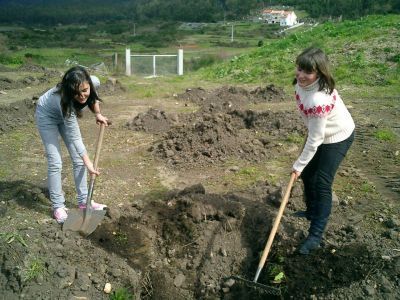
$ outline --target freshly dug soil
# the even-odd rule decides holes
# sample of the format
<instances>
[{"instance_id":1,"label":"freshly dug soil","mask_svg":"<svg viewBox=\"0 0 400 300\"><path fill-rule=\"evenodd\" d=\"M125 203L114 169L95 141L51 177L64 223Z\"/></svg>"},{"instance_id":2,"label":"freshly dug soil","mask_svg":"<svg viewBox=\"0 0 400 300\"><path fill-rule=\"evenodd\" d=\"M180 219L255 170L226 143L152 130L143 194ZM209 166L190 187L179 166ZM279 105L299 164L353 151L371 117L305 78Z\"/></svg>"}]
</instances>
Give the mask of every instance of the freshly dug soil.
<instances>
[{"instance_id":1,"label":"freshly dug soil","mask_svg":"<svg viewBox=\"0 0 400 300\"><path fill-rule=\"evenodd\" d=\"M46 169L43 147L32 121L35 98L0 106L1 129L0 152L1 157L0 206L0 278L1 294L4 299L109 299L112 294L115 299L360 299L400 299L400 227L398 195L398 142L387 144L374 138L376 111L366 111L364 103L352 112L358 125L356 143L337 174L338 192L334 199L333 211L322 247L307 257L297 254L296 247L307 236L308 221L294 217L291 213L304 209L301 182L295 184L267 261L259 279L268 289L250 287L234 276L252 280L286 187L290 165L280 173L276 171L268 180L257 180L242 188L233 188L228 181L215 188L226 173L226 163L232 160L244 164L228 170L229 174L246 175L244 166L263 166L277 169L283 157L293 160L299 147L292 137L305 134L297 112L282 110L253 111L246 108L247 104L257 102L284 103L285 98L277 87L271 87L249 90L224 86L211 92L201 88L187 91L171 101L194 102L200 107L197 112L189 114L167 113L164 109L153 108L128 120L119 120L117 116L126 115L126 102L133 103L133 99L123 99L124 92L122 87L103 95L114 104L105 111L118 121L107 129L104 145L103 169L96 185L95 197L109 206L105 219L88 238L74 232L65 232L51 217L51 207L46 186ZM73 171L66 164L63 179L68 205L72 209L77 208L70 201L74 198L73 181L65 174ZM81 126L89 150L94 145L93 122L82 119ZM380 114L393 121L398 116L381 108ZM111 283L111 295L104 292L105 283ZM169 185L160 186L163 179L168 179Z\"/></svg>"}]
</instances>

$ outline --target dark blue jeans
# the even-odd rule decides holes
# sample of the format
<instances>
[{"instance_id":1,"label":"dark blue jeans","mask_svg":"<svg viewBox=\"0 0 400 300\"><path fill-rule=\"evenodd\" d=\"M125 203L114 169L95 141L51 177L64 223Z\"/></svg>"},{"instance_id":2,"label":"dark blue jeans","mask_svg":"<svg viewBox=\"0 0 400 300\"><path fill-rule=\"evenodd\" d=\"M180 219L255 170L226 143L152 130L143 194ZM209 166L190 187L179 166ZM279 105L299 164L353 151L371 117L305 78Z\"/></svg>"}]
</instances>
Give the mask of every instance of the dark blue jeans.
<instances>
[{"instance_id":1,"label":"dark blue jeans","mask_svg":"<svg viewBox=\"0 0 400 300\"><path fill-rule=\"evenodd\" d=\"M316 237L321 238L328 222L332 206L332 186L335 176L340 164L344 158L354 139L354 131L349 138L341 142L330 144L321 144L318 148L316 153L312 159L304 169L301 174L301 178L304 184L305 199L307 210L307 215L311 222L309 230L309 234Z\"/></svg>"}]
</instances>

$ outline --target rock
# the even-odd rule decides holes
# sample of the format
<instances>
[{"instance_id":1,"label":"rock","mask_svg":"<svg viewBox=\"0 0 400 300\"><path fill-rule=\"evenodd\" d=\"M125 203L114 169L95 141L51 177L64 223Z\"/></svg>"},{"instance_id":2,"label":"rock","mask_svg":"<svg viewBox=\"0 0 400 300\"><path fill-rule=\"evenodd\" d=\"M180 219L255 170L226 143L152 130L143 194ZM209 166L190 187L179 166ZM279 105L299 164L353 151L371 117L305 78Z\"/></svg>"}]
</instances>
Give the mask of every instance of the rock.
<instances>
[{"instance_id":1,"label":"rock","mask_svg":"<svg viewBox=\"0 0 400 300\"><path fill-rule=\"evenodd\" d=\"M386 277L382 275L380 279L380 288L382 292L386 293L390 293L392 290L392 285L391 283Z\"/></svg>"},{"instance_id":2,"label":"rock","mask_svg":"<svg viewBox=\"0 0 400 300\"><path fill-rule=\"evenodd\" d=\"M120 209L119 209L112 207L108 207L107 210L107 216L109 216L111 220L118 220L120 217L121 216Z\"/></svg>"},{"instance_id":3,"label":"rock","mask_svg":"<svg viewBox=\"0 0 400 300\"><path fill-rule=\"evenodd\" d=\"M233 172L237 172L241 169L237 166L232 166L228 168L227 171Z\"/></svg>"},{"instance_id":4,"label":"rock","mask_svg":"<svg viewBox=\"0 0 400 300\"><path fill-rule=\"evenodd\" d=\"M111 271L112 276L116 277L117 278L121 276L122 274L122 270L119 268L113 268Z\"/></svg>"},{"instance_id":5,"label":"rock","mask_svg":"<svg viewBox=\"0 0 400 300\"><path fill-rule=\"evenodd\" d=\"M392 229L395 228L399 228L400 226L400 222L397 218L393 217L392 217L387 220L386 220L385 224L388 228Z\"/></svg>"},{"instance_id":6,"label":"rock","mask_svg":"<svg viewBox=\"0 0 400 300\"><path fill-rule=\"evenodd\" d=\"M222 257L227 257L227 253L225 249L224 248L220 248L220 255L224 256Z\"/></svg>"},{"instance_id":7,"label":"rock","mask_svg":"<svg viewBox=\"0 0 400 300\"><path fill-rule=\"evenodd\" d=\"M87 274L83 272L77 272L76 281L76 282L79 286L81 290L81 291L85 291L89 290L90 287L92 282L88 275L89 274Z\"/></svg>"},{"instance_id":8,"label":"rock","mask_svg":"<svg viewBox=\"0 0 400 300\"><path fill-rule=\"evenodd\" d=\"M229 288L233 286L235 284L235 280L232 278L229 279L224 282L224 286Z\"/></svg>"},{"instance_id":9,"label":"rock","mask_svg":"<svg viewBox=\"0 0 400 300\"><path fill-rule=\"evenodd\" d=\"M400 257L396 257L396 258L393 263L393 267L394 271L397 276L400 276Z\"/></svg>"},{"instance_id":10,"label":"rock","mask_svg":"<svg viewBox=\"0 0 400 300\"><path fill-rule=\"evenodd\" d=\"M173 153L175 152L169 149L165 151L165 153L166 157L170 157L174 156L175 153Z\"/></svg>"},{"instance_id":11,"label":"rock","mask_svg":"<svg viewBox=\"0 0 400 300\"><path fill-rule=\"evenodd\" d=\"M106 283L103 290L105 292L103 293L109 294L111 293L112 287L110 283Z\"/></svg>"},{"instance_id":12,"label":"rock","mask_svg":"<svg viewBox=\"0 0 400 300\"><path fill-rule=\"evenodd\" d=\"M181 287L184 282L186 278L183 274L178 274L174 279L174 286L177 287Z\"/></svg>"},{"instance_id":13,"label":"rock","mask_svg":"<svg viewBox=\"0 0 400 300\"><path fill-rule=\"evenodd\" d=\"M363 287L363 290L366 295L371 296L375 295L376 293L376 291L374 287L369 285L367 285Z\"/></svg>"},{"instance_id":14,"label":"rock","mask_svg":"<svg viewBox=\"0 0 400 300\"><path fill-rule=\"evenodd\" d=\"M111 84L109 85L115 86L117 83L117 79L113 77L109 77L106 82L106 84Z\"/></svg>"}]
</instances>

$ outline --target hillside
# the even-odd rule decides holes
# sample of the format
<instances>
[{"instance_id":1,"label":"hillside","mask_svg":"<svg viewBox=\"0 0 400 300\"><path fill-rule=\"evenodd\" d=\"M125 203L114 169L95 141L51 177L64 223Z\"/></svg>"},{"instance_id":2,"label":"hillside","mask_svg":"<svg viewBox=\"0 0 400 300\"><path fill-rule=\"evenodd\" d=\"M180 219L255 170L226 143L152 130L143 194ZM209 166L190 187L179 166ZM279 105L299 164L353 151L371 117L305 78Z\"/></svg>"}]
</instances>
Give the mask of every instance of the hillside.
<instances>
[{"instance_id":1,"label":"hillside","mask_svg":"<svg viewBox=\"0 0 400 300\"><path fill-rule=\"evenodd\" d=\"M283 39L266 42L262 47L251 53L238 56L224 64L209 68L203 72L204 78L215 80L249 83L264 81L276 83L287 86L292 82L294 66L293 62L297 54L307 47L316 46L324 50L330 58L335 76L339 85L349 85L385 88L397 88L400 84L400 72L399 68L400 56L400 15L390 15L388 16L372 16L366 17L361 20L336 23L328 22L314 27L302 28L292 32L288 31Z\"/></svg>"}]
</instances>

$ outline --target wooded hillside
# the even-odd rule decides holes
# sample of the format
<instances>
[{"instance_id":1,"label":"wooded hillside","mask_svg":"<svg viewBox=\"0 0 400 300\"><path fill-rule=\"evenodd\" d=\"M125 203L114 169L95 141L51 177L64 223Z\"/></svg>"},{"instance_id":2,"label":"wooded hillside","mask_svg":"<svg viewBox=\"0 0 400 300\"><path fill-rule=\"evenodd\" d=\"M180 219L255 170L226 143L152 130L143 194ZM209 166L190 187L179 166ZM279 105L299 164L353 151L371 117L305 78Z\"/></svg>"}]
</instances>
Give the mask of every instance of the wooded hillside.
<instances>
[{"instance_id":1,"label":"wooded hillside","mask_svg":"<svg viewBox=\"0 0 400 300\"><path fill-rule=\"evenodd\" d=\"M280 5L290 6L294 9L300 9L305 11L313 18L335 16L341 16L345 18L353 18L369 14L394 13L400 12L400 0L394 0L277 0L273 1L249 0L153 0L117 0L113 1L101 0L87 0L83 3L77 0L32 0L28 1L18 0L0 0L0 23L15 23L52 25L56 24L87 23L102 21L132 20L134 22L143 22L156 20L202 22L211 22L226 19L232 19L237 20L249 15L251 11L269 6Z\"/></svg>"}]
</instances>

